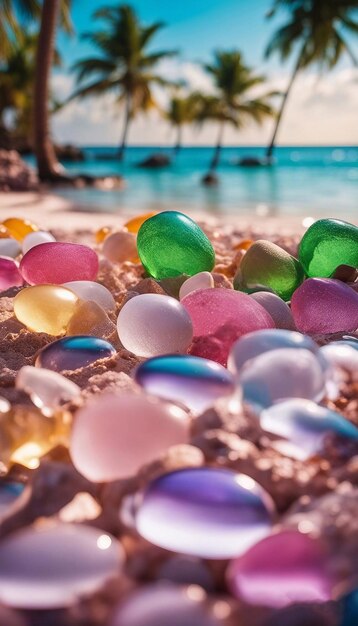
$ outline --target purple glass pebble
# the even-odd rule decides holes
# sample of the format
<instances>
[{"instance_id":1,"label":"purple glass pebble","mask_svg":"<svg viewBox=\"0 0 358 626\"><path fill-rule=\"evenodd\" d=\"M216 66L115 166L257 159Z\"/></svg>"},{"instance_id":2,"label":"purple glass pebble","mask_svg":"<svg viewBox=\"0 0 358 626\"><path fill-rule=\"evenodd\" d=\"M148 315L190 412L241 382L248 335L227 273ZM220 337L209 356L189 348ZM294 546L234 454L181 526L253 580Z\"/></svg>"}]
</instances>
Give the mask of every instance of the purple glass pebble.
<instances>
[{"instance_id":1,"label":"purple glass pebble","mask_svg":"<svg viewBox=\"0 0 358 626\"><path fill-rule=\"evenodd\" d=\"M48 284L60 284L72 281L91 281L95 280L98 270L98 257L95 251L87 246L79 244L63 242L50 242L37 245L30 249L23 257L20 264L20 271L23 277L29 285Z\"/></svg>"},{"instance_id":2,"label":"purple glass pebble","mask_svg":"<svg viewBox=\"0 0 358 626\"><path fill-rule=\"evenodd\" d=\"M24 282L18 268L18 264L12 258L4 256L0 256L0 292L8 289L15 286L22 286Z\"/></svg>"},{"instance_id":3,"label":"purple glass pebble","mask_svg":"<svg viewBox=\"0 0 358 626\"><path fill-rule=\"evenodd\" d=\"M159 477L150 484L144 492L136 513L136 527L140 535L155 545L177 552L212 559L223 559L238 556L270 532L273 523L274 505L268 493L250 477L226 469L196 468L176 471Z\"/></svg>"},{"instance_id":4,"label":"purple glass pebble","mask_svg":"<svg viewBox=\"0 0 358 626\"><path fill-rule=\"evenodd\" d=\"M358 327L358 293L346 284L338 280L321 278L309 278L292 295L291 308L297 329L304 333L335 333L349 331L355 331Z\"/></svg>"},{"instance_id":5,"label":"purple glass pebble","mask_svg":"<svg viewBox=\"0 0 358 626\"><path fill-rule=\"evenodd\" d=\"M73 370L87 366L99 359L103 359L115 355L116 351L112 344L102 339L90 336L72 336L60 339L49 344L42 348L38 354L35 365L47 369L59 372L66 370Z\"/></svg>"},{"instance_id":6,"label":"purple glass pebble","mask_svg":"<svg viewBox=\"0 0 358 626\"><path fill-rule=\"evenodd\" d=\"M292 314L288 304L277 295L273 293L264 291L258 291L250 294L250 297L260 304L271 316L277 329L297 330L296 329Z\"/></svg>"},{"instance_id":7,"label":"purple glass pebble","mask_svg":"<svg viewBox=\"0 0 358 626\"><path fill-rule=\"evenodd\" d=\"M228 579L230 588L236 597L250 604L278 608L284 607L294 603L321 603L330 601L333 597L337 582L330 570L330 562L323 545L319 541L297 531L289 530L267 537L258 543L242 556L231 563L228 570Z\"/></svg>"}]
</instances>

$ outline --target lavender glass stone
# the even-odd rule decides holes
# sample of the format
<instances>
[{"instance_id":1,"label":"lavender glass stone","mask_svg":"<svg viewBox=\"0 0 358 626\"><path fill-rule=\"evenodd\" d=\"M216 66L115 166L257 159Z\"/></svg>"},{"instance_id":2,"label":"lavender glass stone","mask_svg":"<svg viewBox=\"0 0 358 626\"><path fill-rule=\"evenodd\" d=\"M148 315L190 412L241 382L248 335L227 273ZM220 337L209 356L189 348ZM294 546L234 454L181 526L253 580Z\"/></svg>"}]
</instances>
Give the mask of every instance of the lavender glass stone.
<instances>
[{"instance_id":1,"label":"lavender glass stone","mask_svg":"<svg viewBox=\"0 0 358 626\"><path fill-rule=\"evenodd\" d=\"M290 308L284 300L283 300L276 294L264 291L258 291L249 295L253 299L266 309L266 310L271 316L275 324L276 328L280 329L295 330L295 325Z\"/></svg>"},{"instance_id":2,"label":"lavender glass stone","mask_svg":"<svg viewBox=\"0 0 358 626\"><path fill-rule=\"evenodd\" d=\"M31 248L23 257L20 264L20 271L23 277L29 285L48 284L60 284L72 281L91 281L95 280L98 270L98 257L95 251L87 246L79 244L64 242L50 242L39 244Z\"/></svg>"},{"instance_id":3,"label":"lavender glass stone","mask_svg":"<svg viewBox=\"0 0 358 626\"><path fill-rule=\"evenodd\" d=\"M18 268L18 265L12 258L4 256L0 256L0 292L8 289L15 286L22 286L24 282Z\"/></svg>"},{"instance_id":4,"label":"lavender glass stone","mask_svg":"<svg viewBox=\"0 0 358 626\"><path fill-rule=\"evenodd\" d=\"M117 353L115 349L109 342L102 339L90 336L72 336L57 340L43 347L38 354L35 365L41 367L58 372L65 370L74 370L83 367L85 367L98 360L110 357Z\"/></svg>"},{"instance_id":5,"label":"lavender glass stone","mask_svg":"<svg viewBox=\"0 0 358 626\"><path fill-rule=\"evenodd\" d=\"M273 406L263 411L260 415L260 424L264 430L277 435L284 440L275 441L275 447L280 449L284 454L301 460L305 460L324 451L325 441L330 435L334 435L341 439L354 441L358 441L358 428L338 413L316 404L308 400L298 399L291 399Z\"/></svg>"},{"instance_id":6,"label":"lavender glass stone","mask_svg":"<svg viewBox=\"0 0 358 626\"><path fill-rule=\"evenodd\" d=\"M291 304L292 313L298 330L305 333L333 333L355 331L358 327L358 293L344 283L338 280L321 278L309 278L293 293Z\"/></svg>"},{"instance_id":7,"label":"lavender glass stone","mask_svg":"<svg viewBox=\"0 0 358 626\"><path fill-rule=\"evenodd\" d=\"M12 506L18 499L21 495L24 489L24 485L18 482L14 482L6 479L0 480L0 520L11 510Z\"/></svg>"},{"instance_id":8,"label":"lavender glass stone","mask_svg":"<svg viewBox=\"0 0 358 626\"><path fill-rule=\"evenodd\" d=\"M331 572L329 559L323 546L319 541L297 531L292 530L274 534L264 539L255 545L245 554L231 563L227 574L230 588L236 597L250 604L278 608L284 607L294 603L321 603L329 601L334 597L334 593L337 582Z\"/></svg>"},{"instance_id":9,"label":"lavender glass stone","mask_svg":"<svg viewBox=\"0 0 358 626\"><path fill-rule=\"evenodd\" d=\"M334 379L338 373L338 377L341 377L335 368L340 368L344 370L348 370L352 374L358 377L358 350L349 342L340 341L342 342L333 342L320 348L320 353L327 362L331 370L328 374Z\"/></svg>"},{"instance_id":10,"label":"lavender glass stone","mask_svg":"<svg viewBox=\"0 0 358 626\"><path fill-rule=\"evenodd\" d=\"M251 360L242 371L239 377L239 381L242 385L244 401L249 402L257 412L285 399L297 397L317 401L321 400L325 392L325 375L320 360L308 350L302 349L284 348L267 352Z\"/></svg>"},{"instance_id":11,"label":"lavender glass stone","mask_svg":"<svg viewBox=\"0 0 358 626\"><path fill-rule=\"evenodd\" d=\"M196 468L176 471L160 477L153 481L144 492L136 514L136 526L140 535L155 545L177 552L212 559L224 559L239 555L270 532L274 513L274 505L268 493L250 477L227 470L210 468Z\"/></svg>"},{"instance_id":12,"label":"lavender glass stone","mask_svg":"<svg viewBox=\"0 0 358 626\"><path fill-rule=\"evenodd\" d=\"M233 376L222 366L212 361L192 356L170 355L161 357L149 359L137 368L135 374L135 379L147 392L172 401L182 403L195 412L201 412L210 406L219 398L233 393L235 388Z\"/></svg>"}]
</instances>

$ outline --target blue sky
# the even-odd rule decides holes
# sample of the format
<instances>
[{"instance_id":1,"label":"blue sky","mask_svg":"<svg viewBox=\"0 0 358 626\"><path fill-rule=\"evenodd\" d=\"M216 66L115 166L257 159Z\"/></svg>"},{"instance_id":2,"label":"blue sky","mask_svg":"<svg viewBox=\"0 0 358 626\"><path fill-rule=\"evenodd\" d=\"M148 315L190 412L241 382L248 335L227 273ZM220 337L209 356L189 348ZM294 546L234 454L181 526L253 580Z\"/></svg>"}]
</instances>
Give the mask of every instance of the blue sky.
<instances>
[{"instance_id":1,"label":"blue sky","mask_svg":"<svg viewBox=\"0 0 358 626\"><path fill-rule=\"evenodd\" d=\"M194 89L210 89L210 79L206 76L201 64L208 61L215 48L238 48L243 52L246 62L268 77L268 88L284 90L295 58L282 65L277 57L264 60L264 49L273 31L286 18L283 13L271 20L264 18L273 0L182 0L178 2L171 0L132 0L132 4L143 22L163 21L167 26L154 38L153 49L178 49L178 57L162 64L160 70L163 75L175 79L183 78ZM358 106L357 73L352 69L348 59L344 59L332 73L323 75L313 68L303 73L298 79L289 101L278 139L281 144L343 144L358 143L356 112ZM121 112L111 96L102 100L97 98L71 104L55 117L53 123L55 136L82 144L112 144L120 134ZM99 7L118 3L118 0L74 0L72 14L76 35L71 38L63 34L58 35L58 44L65 66L54 75L54 90L59 99L67 97L74 88L74 77L67 71L74 61L93 53L91 46L80 38L81 33L95 29L98 25L92 18L93 12ZM137 144L167 144L173 141L173 133L163 119L154 113L147 117L139 116L132 125L129 140ZM228 145L243 144L261 144L266 142L272 129L272 121L259 128L251 125L239 133L227 129L225 141ZM207 123L200 133L190 128L185 128L184 141L189 144L211 144L216 138L215 124ZM158 94L159 103L165 107L165 94Z\"/></svg>"}]
</instances>

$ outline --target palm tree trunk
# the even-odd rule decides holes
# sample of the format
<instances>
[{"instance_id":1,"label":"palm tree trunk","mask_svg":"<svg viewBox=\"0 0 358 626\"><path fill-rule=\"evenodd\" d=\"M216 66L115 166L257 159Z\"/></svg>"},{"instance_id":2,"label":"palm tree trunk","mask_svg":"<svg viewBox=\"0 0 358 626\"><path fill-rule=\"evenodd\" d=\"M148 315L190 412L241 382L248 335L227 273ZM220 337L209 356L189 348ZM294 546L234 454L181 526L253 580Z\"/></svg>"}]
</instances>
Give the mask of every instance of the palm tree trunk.
<instances>
[{"instance_id":1,"label":"palm tree trunk","mask_svg":"<svg viewBox=\"0 0 358 626\"><path fill-rule=\"evenodd\" d=\"M266 151L266 156L267 160L271 160L275 144L276 138L282 117L287 101L289 95L293 84L301 65L304 47L303 45L300 52L292 73L290 80L287 87L286 91L283 96L280 109L277 116L275 125L272 137Z\"/></svg>"},{"instance_id":2,"label":"palm tree trunk","mask_svg":"<svg viewBox=\"0 0 358 626\"><path fill-rule=\"evenodd\" d=\"M124 159L125 149L126 149L127 137L130 123L131 119L131 99L129 95L127 95L126 100L124 125L120 145L118 152L118 160L121 161Z\"/></svg>"},{"instance_id":3,"label":"palm tree trunk","mask_svg":"<svg viewBox=\"0 0 358 626\"><path fill-rule=\"evenodd\" d=\"M34 145L37 162L38 171L40 179L55 179L60 177L63 171L61 164L57 160L52 142L50 137L48 104L49 84L54 51L54 44L56 28L60 5L60 0L44 0L43 4L40 29L36 54L36 62L34 92Z\"/></svg>"},{"instance_id":4,"label":"palm tree trunk","mask_svg":"<svg viewBox=\"0 0 358 626\"><path fill-rule=\"evenodd\" d=\"M223 137L225 123L226 122L222 121L220 123L218 137L217 142L213 156L210 166L210 171L214 171L218 166L220 161L221 152Z\"/></svg>"},{"instance_id":5,"label":"palm tree trunk","mask_svg":"<svg viewBox=\"0 0 358 626\"><path fill-rule=\"evenodd\" d=\"M181 148L182 140L182 128L181 124L178 124L177 129L177 138L176 143L174 147L174 156L177 156Z\"/></svg>"}]
</instances>

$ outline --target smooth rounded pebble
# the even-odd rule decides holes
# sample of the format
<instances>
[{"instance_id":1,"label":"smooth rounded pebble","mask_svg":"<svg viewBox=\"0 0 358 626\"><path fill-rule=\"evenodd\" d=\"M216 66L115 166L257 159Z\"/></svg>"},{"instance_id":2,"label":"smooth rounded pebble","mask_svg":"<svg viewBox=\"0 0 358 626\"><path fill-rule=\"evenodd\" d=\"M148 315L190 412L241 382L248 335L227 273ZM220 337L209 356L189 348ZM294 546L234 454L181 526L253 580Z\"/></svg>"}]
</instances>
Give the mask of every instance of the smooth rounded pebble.
<instances>
[{"instance_id":1,"label":"smooth rounded pebble","mask_svg":"<svg viewBox=\"0 0 358 626\"><path fill-rule=\"evenodd\" d=\"M33 232L38 231L38 226L28 220L20 218L12 217L4 220L3 224L14 238L21 243L28 234Z\"/></svg>"},{"instance_id":2,"label":"smooth rounded pebble","mask_svg":"<svg viewBox=\"0 0 358 626\"><path fill-rule=\"evenodd\" d=\"M349 342L342 341L338 342L333 342L320 348L320 353L332 368L340 368L348 371L356 378L358 378L358 347L356 348Z\"/></svg>"},{"instance_id":3,"label":"smooth rounded pebble","mask_svg":"<svg viewBox=\"0 0 358 626\"><path fill-rule=\"evenodd\" d=\"M269 313L273 320L277 329L296 330L296 329L292 314L290 309L286 302L276 294L264 291L260 291L250 294L250 297L260 304Z\"/></svg>"},{"instance_id":4,"label":"smooth rounded pebble","mask_svg":"<svg viewBox=\"0 0 358 626\"><path fill-rule=\"evenodd\" d=\"M37 358L35 363L36 367L46 368L58 372L66 370L73 370L87 366L98 360L110 357L116 354L115 348L107 341L97 337L81 335L62 338L47 345L39 351Z\"/></svg>"},{"instance_id":5,"label":"smooth rounded pebble","mask_svg":"<svg viewBox=\"0 0 358 626\"><path fill-rule=\"evenodd\" d=\"M60 374L50 370L29 366L24 366L19 371L17 375L15 384L16 388L21 389L30 395L32 401L37 407L51 412L63 403L71 400L80 395L81 391L80 387Z\"/></svg>"},{"instance_id":6,"label":"smooth rounded pebble","mask_svg":"<svg viewBox=\"0 0 358 626\"><path fill-rule=\"evenodd\" d=\"M22 250L24 255L33 247L42 243L54 242L56 241L52 234L48 232L44 231L36 231L30 233L26 235L22 243Z\"/></svg>"},{"instance_id":7,"label":"smooth rounded pebble","mask_svg":"<svg viewBox=\"0 0 358 626\"><path fill-rule=\"evenodd\" d=\"M103 285L94 281L89 281L71 281L63 284L63 286L74 292L81 300L90 301L94 301L106 311L111 311L115 309L115 301L110 291Z\"/></svg>"},{"instance_id":8,"label":"smooth rounded pebble","mask_svg":"<svg viewBox=\"0 0 358 626\"><path fill-rule=\"evenodd\" d=\"M125 348L138 356L150 357L173 353L182 353L187 350L192 340L193 334L192 322L185 308L176 300L169 296L154 294L142 294L132 298L124 305L119 314L117 324L119 339Z\"/></svg>"},{"instance_id":9,"label":"smooth rounded pebble","mask_svg":"<svg viewBox=\"0 0 358 626\"><path fill-rule=\"evenodd\" d=\"M340 265L346 265L358 268L358 227L345 221L330 218L318 220L311 225L303 236L299 246L299 258L304 268L307 275L311 277L330 277Z\"/></svg>"},{"instance_id":10,"label":"smooth rounded pebble","mask_svg":"<svg viewBox=\"0 0 358 626\"><path fill-rule=\"evenodd\" d=\"M66 336L83 335L106 338L113 334L116 330L115 324L110 320L105 310L95 302L91 301L83 301L79 301L68 325L66 331Z\"/></svg>"},{"instance_id":11,"label":"smooth rounded pebble","mask_svg":"<svg viewBox=\"0 0 358 626\"><path fill-rule=\"evenodd\" d=\"M14 259L21 253L21 248L17 240L12 238L0 238L0 256L10 257Z\"/></svg>"},{"instance_id":12,"label":"smooth rounded pebble","mask_svg":"<svg viewBox=\"0 0 358 626\"><path fill-rule=\"evenodd\" d=\"M103 242L102 252L105 257L113 263L122 263L126 261L130 261L135 262L138 258L136 239L135 235L129 232L123 231L119 231L108 235Z\"/></svg>"},{"instance_id":13,"label":"smooth rounded pebble","mask_svg":"<svg viewBox=\"0 0 358 626\"><path fill-rule=\"evenodd\" d=\"M76 295L70 290L60 286L54 285L38 285L22 289L16 296L13 303L14 308L14 312L18 320L22 323L30 330L37 332L42 332L55 336L64 334L67 326L74 312L78 299Z\"/></svg>"},{"instance_id":14,"label":"smooth rounded pebble","mask_svg":"<svg viewBox=\"0 0 358 626\"><path fill-rule=\"evenodd\" d=\"M24 281L19 271L17 262L15 262L12 258L4 256L0 257L0 291L4 291L12 287L18 286L22 286Z\"/></svg>"},{"instance_id":15,"label":"smooth rounded pebble","mask_svg":"<svg viewBox=\"0 0 358 626\"><path fill-rule=\"evenodd\" d=\"M62 284L69 281L92 280L96 278L98 270L98 257L95 251L87 246L81 244L57 242L49 242L37 245L30 249L23 257L20 264L20 272L28 284L33 285L49 283L56 284Z\"/></svg>"},{"instance_id":16,"label":"smooth rounded pebble","mask_svg":"<svg viewBox=\"0 0 358 626\"><path fill-rule=\"evenodd\" d=\"M189 416L179 407L142 395L132 395L128 394L116 395L107 394L98 397L77 412L71 436L70 451L72 461L79 472L93 482L105 482L133 476L144 465L156 459L166 452L170 446L189 442Z\"/></svg>"},{"instance_id":17,"label":"smooth rounded pebble","mask_svg":"<svg viewBox=\"0 0 358 626\"><path fill-rule=\"evenodd\" d=\"M179 299L181 300L190 293L199 289L206 289L214 287L214 280L212 274L209 272L201 272L189 278L181 285L179 292Z\"/></svg>"},{"instance_id":18,"label":"smooth rounded pebble","mask_svg":"<svg viewBox=\"0 0 358 626\"><path fill-rule=\"evenodd\" d=\"M132 233L137 234L140 228L145 221L150 218L157 214L157 212L147 212L149 213L141 214L139 215L133 218L132 218L125 223L124 226L128 231Z\"/></svg>"}]
</instances>

